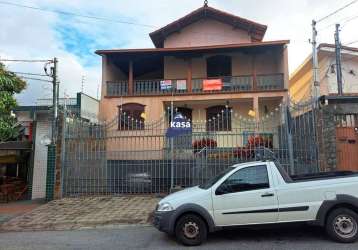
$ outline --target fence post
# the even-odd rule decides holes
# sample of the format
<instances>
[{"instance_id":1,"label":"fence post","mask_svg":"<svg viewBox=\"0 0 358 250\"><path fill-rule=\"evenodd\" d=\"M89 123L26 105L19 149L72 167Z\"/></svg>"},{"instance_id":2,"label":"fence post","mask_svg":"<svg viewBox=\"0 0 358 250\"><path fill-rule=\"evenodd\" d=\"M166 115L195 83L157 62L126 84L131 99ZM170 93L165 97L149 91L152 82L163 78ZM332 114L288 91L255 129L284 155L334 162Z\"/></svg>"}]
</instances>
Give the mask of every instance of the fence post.
<instances>
[{"instance_id":1,"label":"fence post","mask_svg":"<svg viewBox=\"0 0 358 250\"><path fill-rule=\"evenodd\" d=\"M49 146L48 144L47 161L47 167L46 186L46 200L49 201L53 200L54 194L55 175L56 155L56 145L54 144L50 144Z\"/></svg>"},{"instance_id":2,"label":"fence post","mask_svg":"<svg viewBox=\"0 0 358 250\"><path fill-rule=\"evenodd\" d=\"M285 107L284 114L285 122L285 126L287 141L288 145L289 161L290 166L289 167L290 173L292 176L295 172L294 160L293 147L292 133L291 128L291 122L289 116L289 100Z\"/></svg>"},{"instance_id":3,"label":"fence post","mask_svg":"<svg viewBox=\"0 0 358 250\"><path fill-rule=\"evenodd\" d=\"M171 152L171 180L170 191L171 193L174 188L174 138L172 137L170 138ZM174 112L173 99L171 102L171 123L174 119Z\"/></svg>"}]
</instances>

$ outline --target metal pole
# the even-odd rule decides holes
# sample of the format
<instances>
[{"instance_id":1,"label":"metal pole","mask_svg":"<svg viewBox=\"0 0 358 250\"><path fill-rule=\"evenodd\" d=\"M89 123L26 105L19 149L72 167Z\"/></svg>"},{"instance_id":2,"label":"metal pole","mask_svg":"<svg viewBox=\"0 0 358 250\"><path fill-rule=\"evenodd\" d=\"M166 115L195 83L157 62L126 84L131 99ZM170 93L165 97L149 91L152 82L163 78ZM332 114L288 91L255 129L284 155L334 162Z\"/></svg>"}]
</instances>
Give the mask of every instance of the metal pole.
<instances>
[{"instance_id":1,"label":"metal pole","mask_svg":"<svg viewBox=\"0 0 358 250\"><path fill-rule=\"evenodd\" d=\"M58 95L57 76L57 58L55 57L53 61L53 68L52 75L53 93L53 111L52 130L52 144L55 144L56 138L56 125L58 114Z\"/></svg>"},{"instance_id":2,"label":"metal pole","mask_svg":"<svg viewBox=\"0 0 358 250\"><path fill-rule=\"evenodd\" d=\"M288 146L289 160L290 167L289 165L290 174L292 175L295 173L294 160L293 146L292 133L291 129L289 126L291 125L288 118L289 106L289 101L288 101L284 110L285 126L286 133Z\"/></svg>"},{"instance_id":3,"label":"metal pole","mask_svg":"<svg viewBox=\"0 0 358 250\"><path fill-rule=\"evenodd\" d=\"M316 155L317 159L319 154L318 151L319 150L318 145L317 130L316 121L317 123L316 113L315 113L319 106L318 104L318 100L320 95L320 89L319 68L318 58L317 41L317 35L318 33L316 27L316 21L312 20L312 61L313 83L313 90L312 111L312 123L315 135L316 146L317 150ZM317 167L318 166L319 168L319 164L317 160Z\"/></svg>"},{"instance_id":4,"label":"metal pole","mask_svg":"<svg viewBox=\"0 0 358 250\"><path fill-rule=\"evenodd\" d=\"M312 20L312 42L311 40L312 48L312 63L313 83L313 96L315 101L313 102L314 104L315 105L320 93L319 92L319 87L320 83L319 76L318 54L317 47L317 38L316 21L314 20Z\"/></svg>"},{"instance_id":5,"label":"metal pole","mask_svg":"<svg viewBox=\"0 0 358 250\"><path fill-rule=\"evenodd\" d=\"M341 57L341 47L339 35L340 29L339 31L340 25L341 24L336 24L336 29L334 37L335 37L335 44L336 62L337 79L338 95L342 95L343 93L342 80L342 76Z\"/></svg>"},{"instance_id":6,"label":"metal pole","mask_svg":"<svg viewBox=\"0 0 358 250\"><path fill-rule=\"evenodd\" d=\"M174 138L172 137L170 138L171 150L171 186L170 190L171 192L174 188ZM171 102L171 123L174 119L174 110L173 99Z\"/></svg>"}]
</instances>

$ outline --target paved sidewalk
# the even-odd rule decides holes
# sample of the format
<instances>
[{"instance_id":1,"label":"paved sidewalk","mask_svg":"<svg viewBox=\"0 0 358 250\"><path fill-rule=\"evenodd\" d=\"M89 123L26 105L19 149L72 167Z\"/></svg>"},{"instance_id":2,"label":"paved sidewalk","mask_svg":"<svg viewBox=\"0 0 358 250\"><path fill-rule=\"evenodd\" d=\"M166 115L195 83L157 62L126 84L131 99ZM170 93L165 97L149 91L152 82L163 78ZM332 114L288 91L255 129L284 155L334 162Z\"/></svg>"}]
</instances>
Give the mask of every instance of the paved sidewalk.
<instances>
[{"instance_id":1,"label":"paved sidewalk","mask_svg":"<svg viewBox=\"0 0 358 250\"><path fill-rule=\"evenodd\" d=\"M149 224L152 214L159 199L151 196L125 196L123 197L103 197L81 198L67 198L50 202L37 208L30 212L10 220L4 223L0 226L0 231L28 231L51 230L67 230L95 228L111 225L132 224Z\"/></svg>"},{"instance_id":2,"label":"paved sidewalk","mask_svg":"<svg viewBox=\"0 0 358 250\"><path fill-rule=\"evenodd\" d=\"M13 218L29 212L34 209L44 204L44 201L38 200L23 200L25 201L20 201L5 203L0 203L0 225L5 222L8 221Z\"/></svg>"}]
</instances>

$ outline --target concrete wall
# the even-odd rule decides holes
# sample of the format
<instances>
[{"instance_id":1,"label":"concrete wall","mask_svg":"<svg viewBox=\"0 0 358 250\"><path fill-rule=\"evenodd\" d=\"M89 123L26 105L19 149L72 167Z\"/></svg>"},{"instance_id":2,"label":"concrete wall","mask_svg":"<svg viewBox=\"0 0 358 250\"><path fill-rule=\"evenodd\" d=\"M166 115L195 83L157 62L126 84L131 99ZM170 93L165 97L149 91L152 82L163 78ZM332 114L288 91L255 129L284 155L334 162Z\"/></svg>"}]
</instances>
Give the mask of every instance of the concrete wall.
<instances>
[{"instance_id":1,"label":"concrete wall","mask_svg":"<svg viewBox=\"0 0 358 250\"><path fill-rule=\"evenodd\" d=\"M342 64L343 86L343 94L358 94L358 55L354 58L350 57L347 55L343 55L342 60ZM330 94L337 94L338 90L336 70L333 72L331 72L330 65L335 64L335 58L330 55L325 61L323 69L327 69L327 73L324 78L322 82L321 93L325 95Z\"/></svg>"},{"instance_id":2,"label":"concrete wall","mask_svg":"<svg viewBox=\"0 0 358 250\"><path fill-rule=\"evenodd\" d=\"M47 165L47 146L43 145L41 141L43 137L50 134L50 128L49 119L48 115L37 115L36 129L35 144L34 160L33 177L32 195L32 199L45 198L46 194L46 187Z\"/></svg>"},{"instance_id":3,"label":"concrete wall","mask_svg":"<svg viewBox=\"0 0 358 250\"><path fill-rule=\"evenodd\" d=\"M217 21L213 19L202 19L184 28L177 33L175 33L167 37L164 42L164 47L168 48L171 47L180 47L203 46L229 44L247 43L251 42L251 38L247 31L233 28L233 26Z\"/></svg>"},{"instance_id":4,"label":"concrete wall","mask_svg":"<svg viewBox=\"0 0 358 250\"><path fill-rule=\"evenodd\" d=\"M335 55L333 51L329 52L321 52L319 54L319 68L320 90L320 96L324 95L337 94L338 92L336 71L335 64ZM297 102L307 100L313 95L312 82L313 82L312 75L311 63L309 60L296 74L293 78L292 76L289 89L292 99ZM358 55L346 53L342 53L342 64L343 86L343 94L358 94ZM333 72L332 69L332 64L333 66Z\"/></svg>"},{"instance_id":5,"label":"concrete wall","mask_svg":"<svg viewBox=\"0 0 358 250\"><path fill-rule=\"evenodd\" d=\"M81 93L79 93L80 95L80 106L81 108L80 113L81 117L87 119L91 122L97 122L98 120L99 104L99 100L93 98L85 94Z\"/></svg>"},{"instance_id":6,"label":"concrete wall","mask_svg":"<svg viewBox=\"0 0 358 250\"><path fill-rule=\"evenodd\" d=\"M193 78L204 78L207 76L206 59L211 56L218 55L226 55L232 57L232 76L248 75L252 75L254 70L254 63L255 65L257 74L268 74L283 73L285 77L285 87L288 88L288 68L287 55L284 51L280 52L267 51L267 52L256 55L257 56L236 52L238 53L221 53L219 54L215 53L207 54L200 58L192 58L192 74ZM188 62L184 59L173 57L165 57L164 62L164 79L186 79L188 68Z\"/></svg>"}]
</instances>

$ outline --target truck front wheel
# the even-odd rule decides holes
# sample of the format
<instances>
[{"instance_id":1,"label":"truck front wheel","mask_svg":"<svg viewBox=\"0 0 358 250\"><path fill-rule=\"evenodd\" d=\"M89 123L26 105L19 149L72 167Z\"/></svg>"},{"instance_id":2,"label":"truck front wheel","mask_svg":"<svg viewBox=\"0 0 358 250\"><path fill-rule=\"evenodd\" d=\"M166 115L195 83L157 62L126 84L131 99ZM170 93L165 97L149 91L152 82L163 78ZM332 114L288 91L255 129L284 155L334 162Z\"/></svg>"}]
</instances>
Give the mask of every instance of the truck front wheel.
<instances>
[{"instance_id":1,"label":"truck front wheel","mask_svg":"<svg viewBox=\"0 0 358 250\"><path fill-rule=\"evenodd\" d=\"M185 245L192 246L196 246L201 244L206 240L207 236L207 228L206 224L201 217L198 216L194 214L186 214L179 218L179 219L176 224L175 230L175 234L178 241L183 244Z\"/></svg>"},{"instance_id":2,"label":"truck front wheel","mask_svg":"<svg viewBox=\"0 0 358 250\"><path fill-rule=\"evenodd\" d=\"M332 211L329 215L326 222L326 230L328 235L334 240L338 242L345 243L351 243L355 242L358 238L358 214L353 211L349 209L345 208L339 208Z\"/></svg>"}]
</instances>

